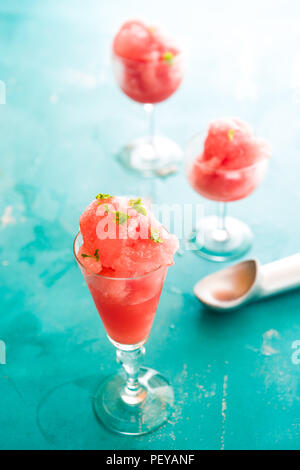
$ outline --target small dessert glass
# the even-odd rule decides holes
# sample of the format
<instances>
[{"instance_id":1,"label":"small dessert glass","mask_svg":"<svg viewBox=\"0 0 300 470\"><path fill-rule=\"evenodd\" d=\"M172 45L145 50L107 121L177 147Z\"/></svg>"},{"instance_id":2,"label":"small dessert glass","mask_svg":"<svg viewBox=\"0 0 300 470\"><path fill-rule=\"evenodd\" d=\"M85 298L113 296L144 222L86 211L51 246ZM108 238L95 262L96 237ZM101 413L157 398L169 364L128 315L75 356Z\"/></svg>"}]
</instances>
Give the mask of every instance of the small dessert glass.
<instances>
[{"instance_id":1,"label":"small dessert glass","mask_svg":"<svg viewBox=\"0 0 300 470\"><path fill-rule=\"evenodd\" d=\"M179 87L183 78L184 62L182 53L179 53L170 60L165 60L141 61L129 59L122 57L113 52L113 68L117 83L122 91L131 99L142 104L148 119L148 136L138 138L129 143L122 151L120 156L122 161L128 168L136 170L146 176L150 176L164 172L173 167L173 169L182 158L183 153L180 147L172 140L164 136L156 135L155 122L155 104L163 101L170 97Z\"/></svg>"},{"instance_id":2,"label":"small dessert glass","mask_svg":"<svg viewBox=\"0 0 300 470\"><path fill-rule=\"evenodd\" d=\"M207 259L214 261L225 261L237 258L246 253L251 246L253 237L251 230L245 223L237 219L227 216L227 203L241 199L250 195L262 181L266 173L268 165L268 158L263 158L252 165L239 169L230 170L213 168L208 161L202 161L197 157L203 153L203 145L205 138L205 134L200 132L191 139L187 146L185 158L185 171L189 183L195 191L205 198L219 202L217 215L204 217L197 221L188 241L194 245L195 253Z\"/></svg>"},{"instance_id":3,"label":"small dessert glass","mask_svg":"<svg viewBox=\"0 0 300 470\"><path fill-rule=\"evenodd\" d=\"M111 376L99 386L94 396L94 410L100 421L108 428L119 433L131 435L138 435L147 433L164 424L173 411L174 395L173 389L168 380L155 370L139 366L145 350L144 347L149 335L167 272L168 266L163 266L145 275L129 278L117 278L104 276L87 271L77 255L82 242L82 237L79 231L74 241L73 249L75 258L80 268L101 318L109 340L117 348L117 361L121 363L123 368L119 374Z\"/></svg>"}]
</instances>

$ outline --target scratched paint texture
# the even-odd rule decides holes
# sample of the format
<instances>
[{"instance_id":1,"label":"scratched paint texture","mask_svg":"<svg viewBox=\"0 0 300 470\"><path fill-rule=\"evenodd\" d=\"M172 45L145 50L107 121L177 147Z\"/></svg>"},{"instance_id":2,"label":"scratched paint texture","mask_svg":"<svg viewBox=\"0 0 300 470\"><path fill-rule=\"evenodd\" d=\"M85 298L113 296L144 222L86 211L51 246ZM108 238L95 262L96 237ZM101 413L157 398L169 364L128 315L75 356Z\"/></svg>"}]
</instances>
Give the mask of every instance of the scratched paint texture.
<instances>
[{"instance_id":1,"label":"scratched paint texture","mask_svg":"<svg viewBox=\"0 0 300 470\"><path fill-rule=\"evenodd\" d=\"M110 61L110 45L113 32L125 18L139 16L156 19L187 40L189 47L189 64L181 91L157 109L159 127L165 134L176 137L181 145L215 116L237 115L250 122L273 146L272 162L264 184L248 199L231 205L231 212L249 223L256 235L251 255L265 262L299 251L300 95L300 4L296 1L227 1L198 2L144 1L48 0L4 1L0 2L0 79L6 84L6 103L0 107L0 338L6 344L6 364L0 364L0 448L25 449L102 449L233 449L297 449L300 443L299 365L292 364L292 341L299 339L300 292L256 304L225 316L208 313L192 295L192 286L199 278L219 268L189 252L176 256L176 265L170 269L147 350L146 363L164 372L173 382L176 395L176 409L165 427L148 436L132 438L111 434L98 423L92 411L91 398L98 382L117 368L114 355L80 273L73 260L71 248L80 213L98 191L122 194L145 191L144 182L120 168L113 155L130 139L145 132L142 108L121 94L113 79ZM198 202L200 198L190 190L181 171L177 176L156 182L160 202Z\"/></svg>"}]
</instances>

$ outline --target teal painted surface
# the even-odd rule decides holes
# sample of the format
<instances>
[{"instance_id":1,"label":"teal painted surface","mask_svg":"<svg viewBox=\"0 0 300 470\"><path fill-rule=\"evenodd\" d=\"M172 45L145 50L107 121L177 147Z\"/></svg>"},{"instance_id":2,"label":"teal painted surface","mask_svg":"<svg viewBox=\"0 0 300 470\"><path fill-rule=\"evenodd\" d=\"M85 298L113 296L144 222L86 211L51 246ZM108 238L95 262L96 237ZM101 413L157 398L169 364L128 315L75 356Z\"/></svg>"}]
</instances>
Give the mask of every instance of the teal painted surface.
<instances>
[{"instance_id":1,"label":"teal painted surface","mask_svg":"<svg viewBox=\"0 0 300 470\"><path fill-rule=\"evenodd\" d=\"M0 364L0 448L99 449L211 449L254 448L297 449L300 442L299 366L292 363L292 341L299 339L300 292L256 304L225 316L208 313L193 296L192 287L199 278L215 270L220 266L199 259L191 252L176 257L175 265L169 272L148 346L145 363L160 370L172 380L176 395L176 414L165 427L148 436L132 438L111 434L98 423L92 411L91 398L99 380L117 369L113 348L109 343L80 273L73 260L71 248L80 213L98 191L124 194L142 191L143 182L122 169L114 159L115 152L132 138L145 132L143 109L122 95L113 79L110 61L110 45L113 32L125 18L136 16L155 18L190 40L190 53L186 79L179 92L157 109L159 129L167 135L176 137L181 146L212 118L224 115L237 115L250 122L273 145L273 156L268 175L261 188L246 200L231 205L230 212L251 224L256 241L250 254L265 262L299 251L300 93L299 19L300 9L298 2L269 1L225 2L190 2L90 1L7 1L0 4L0 79L6 83L6 104L0 106L0 316L0 339L6 343L6 364ZM198 202L199 198L189 187L182 173L156 183L160 202Z\"/></svg>"}]
</instances>

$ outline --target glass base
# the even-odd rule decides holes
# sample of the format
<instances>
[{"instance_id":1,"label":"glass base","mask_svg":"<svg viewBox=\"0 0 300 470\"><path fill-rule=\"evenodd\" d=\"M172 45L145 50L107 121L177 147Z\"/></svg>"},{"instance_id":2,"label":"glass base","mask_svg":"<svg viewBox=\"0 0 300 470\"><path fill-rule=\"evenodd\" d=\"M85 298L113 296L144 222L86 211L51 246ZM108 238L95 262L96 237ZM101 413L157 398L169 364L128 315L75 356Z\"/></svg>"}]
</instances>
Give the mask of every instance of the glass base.
<instances>
[{"instance_id":1,"label":"glass base","mask_svg":"<svg viewBox=\"0 0 300 470\"><path fill-rule=\"evenodd\" d=\"M104 382L98 388L94 397L94 409L97 416L102 423L108 428L118 433L130 435L138 435L145 434L157 428L165 423L167 419L174 410L173 406L174 402L174 394L173 389L167 380L155 370L144 367L140 369L139 382L141 386L141 399L139 403L132 405L122 399L123 391L126 384L125 376L121 374L110 377Z\"/></svg>"},{"instance_id":2,"label":"glass base","mask_svg":"<svg viewBox=\"0 0 300 470\"><path fill-rule=\"evenodd\" d=\"M204 258L214 261L221 262L235 259L243 255L248 251L252 244L253 234L247 225L241 221L231 217L226 217L226 223L225 221L226 230L218 229L218 218L214 216L202 218L197 224L189 239L196 254Z\"/></svg>"},{"instance_id":3,"label":"glass base","mask_svg":"<svg viewBox=\"0 0 300 470\"><path fill-rule=\"evenodd\" d=\"M136 139L125 147L121 152L120 159L125 166L140 172L145 176L154 176L152 175L166 176L176 172L178 163L182 160L183 152L177 144L168 138L160 136L155 136L150 143L149 138L144 137Z\"/></svg>"}]
</instances>

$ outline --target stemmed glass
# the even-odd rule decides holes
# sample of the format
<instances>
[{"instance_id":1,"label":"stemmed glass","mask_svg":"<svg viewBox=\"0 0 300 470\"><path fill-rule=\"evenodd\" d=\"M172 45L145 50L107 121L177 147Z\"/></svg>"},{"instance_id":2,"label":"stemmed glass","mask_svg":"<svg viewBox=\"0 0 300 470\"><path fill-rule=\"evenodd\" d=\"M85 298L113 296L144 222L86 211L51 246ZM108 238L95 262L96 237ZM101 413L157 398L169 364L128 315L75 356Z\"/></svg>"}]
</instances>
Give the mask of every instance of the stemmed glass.
<instances>
[{"instance_id":1,"label":"stemmed glass","mask_svg":"<svg viewBox=\"0 0 300 470\"><path fill-rule=\"evenodd\" d=\"M117 278L104 276L90 272L85 268L77 255L82 243L82 237L80 231L75 238L73 247L74 255L83 275L105 328L109 340L117 349L117 359L123 366L122 372L109 378L99 386L94 397L94 408L96 414L103 424L113 431L124 434L137 435L147 433L163 424L173 410L174 392L167 379L153 369L141 367L140 363L145 350L144 347L149 335L167 272L168 266L162 266L151 272L141 276L130 278Z\"/></svg>"},{"instance_id":2,"label":"stemmed glass","mask_svg":"<svg viewBox=\"0 0 300 470\"><path fill-rule=\"evenodd\" d=\"M148 121L148 136L138 138L128 144L122 151L121 157L123 162L129 168L137 170L146 176L150 176L156 173L163 172L167 169L175 165L181 160L183 152L177 144L172 140L164 136L157 135L155 127L155 104L163 101L170 97L179 87L183 78L183 56L182 51L173 56L170 52L164 53L160 59L156 57L151 60L144 61L126 58L119 55L113 49L113 69L118 84L122 91L131 99L143 105Z\"/></svg>"},{"instance_id":3,"label":"stemmed glass","mask_svg":"<svg viewBox=\"0 0 300 470\"><path fill-rule=\"evenodd\" d=\"M252 165L243 168L230 170L212 168L210 162L195 158L203 154L203 146L206 134L200 132L191 139L187 146L185 158L185 170L188 181L195 191L205 198L219 202L217 215L204 217L198 220L191 235L190 240L196 249L195 253L205 258L215 261L227 261L241 256L248 251L252 243L252 232L245 223L237 219L227 216L227 203L244 198L251 194L264 178L268 165L268 158L263 158Z\"/></svg>"}]
</instances>

